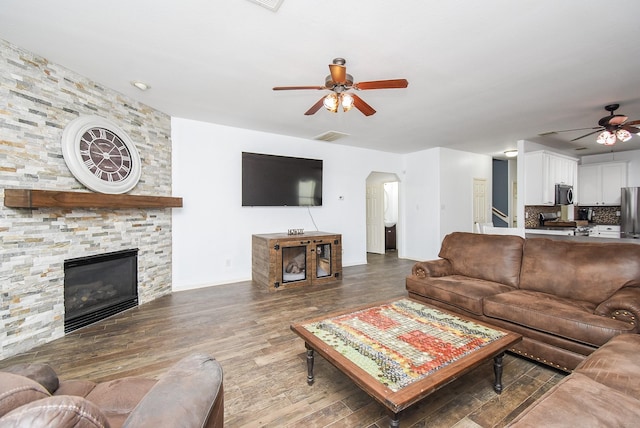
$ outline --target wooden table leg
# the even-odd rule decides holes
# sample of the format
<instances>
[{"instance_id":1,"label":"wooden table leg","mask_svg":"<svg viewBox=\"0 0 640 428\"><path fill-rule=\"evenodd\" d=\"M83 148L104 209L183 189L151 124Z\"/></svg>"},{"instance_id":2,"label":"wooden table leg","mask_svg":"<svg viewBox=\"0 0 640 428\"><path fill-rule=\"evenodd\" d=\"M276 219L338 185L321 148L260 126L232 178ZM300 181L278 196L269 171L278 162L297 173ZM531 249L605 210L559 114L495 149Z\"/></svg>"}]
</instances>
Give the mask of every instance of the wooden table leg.
<instances>
[{"instance_id":1,"label":"wooden table leg","mask_svg":"<svg viewBox=\"0 0 640 428\"><path fill-rule=\"evenodd\" d=\"M314 381L313 369L314 363L314 350L306 343L305 343L307 358L307 370L308 368L307 381L308 385L312 385Z\"/></svg>"},{"instance_id":2,"label":"wooden table leg","mask_svg":"<svg viewBox=\"0 0 640 428\"><path fill-rule=\"evenodd\" d=\"M495 375L494 390L496 393L501 394L503 388L502 381L503 365L503 361L504 351L494 358L494 373Z\"/></svg>"},{"instance_id":3,"label":"wooden table leg","mask_svg":"<svg viewBox=\"0 0 640 428\"><path fill-rule=\"evenodd\" d=\"M389 427L392 428L399 428L400 426L399 420L400 416L400 414L399 413L391 412L389 413L390 421Z\"/></svg>"}]
</instances>

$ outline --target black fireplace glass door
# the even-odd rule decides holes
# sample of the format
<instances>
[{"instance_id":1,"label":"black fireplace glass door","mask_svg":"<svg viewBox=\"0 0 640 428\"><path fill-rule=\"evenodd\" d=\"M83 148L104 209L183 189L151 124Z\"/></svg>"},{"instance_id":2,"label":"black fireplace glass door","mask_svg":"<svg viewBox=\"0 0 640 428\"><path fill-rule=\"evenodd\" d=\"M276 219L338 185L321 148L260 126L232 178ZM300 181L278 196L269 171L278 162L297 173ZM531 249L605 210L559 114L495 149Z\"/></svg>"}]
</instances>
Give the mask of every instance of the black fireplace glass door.
<instances>
[{"instance_id":1,"label":"black fireplace glass door","mask_svg":"<svg viewBox=\"0 0 640 428\"><path fill-rule=\"evenodd\" d=\"M134 249L68 260L64 264L64 274L65 333L134 306L138 305L137 280L137 256L138 250Z\"/></svg>"}]
</instances>

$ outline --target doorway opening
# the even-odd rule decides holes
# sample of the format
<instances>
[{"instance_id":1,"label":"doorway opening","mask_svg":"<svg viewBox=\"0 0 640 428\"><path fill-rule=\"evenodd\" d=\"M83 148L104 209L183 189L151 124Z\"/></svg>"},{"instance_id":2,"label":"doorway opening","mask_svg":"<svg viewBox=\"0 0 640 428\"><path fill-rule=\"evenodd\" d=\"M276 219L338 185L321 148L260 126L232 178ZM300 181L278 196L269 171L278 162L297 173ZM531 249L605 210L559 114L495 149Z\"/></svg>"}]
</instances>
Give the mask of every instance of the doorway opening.
<instances>
[{"instance_id":1,"label":"doorway opening","mask_svg":"<svg viewBox=\"0 0 640 428\"><path fill-rule=\"evenodd\" d=\"M366 184L366 222L367 242L366 247L368 253L384 254L387 252L397 251L399 247L399 238L401 235L398 230L399 210L399 178L395 173L373 172L367 177Z\"/></svg>"}]
</instances>

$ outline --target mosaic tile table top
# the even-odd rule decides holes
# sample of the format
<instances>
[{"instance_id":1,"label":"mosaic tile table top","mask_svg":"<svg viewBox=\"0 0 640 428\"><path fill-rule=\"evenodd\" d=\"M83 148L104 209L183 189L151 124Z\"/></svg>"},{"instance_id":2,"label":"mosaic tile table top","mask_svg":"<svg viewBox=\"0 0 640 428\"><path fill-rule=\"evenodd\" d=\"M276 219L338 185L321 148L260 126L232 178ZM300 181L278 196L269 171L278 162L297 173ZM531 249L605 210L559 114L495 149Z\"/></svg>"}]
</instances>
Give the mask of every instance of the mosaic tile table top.
<instances>
[{"instance_id":1,"label":"mosaic tile table top","mask_svg":"<svg viewBox=\"0 0 640 428\"><path fill-rule=\"evenodd\" d=\"M292 326L292 330L305 339L308 348L315 350L363 387L376 390L386 402L391 395L411 389L418 395L426 395L461 374L502 352L520 339L519 335L431 307L410 299L406 298L382 304L326 316L321 319L309 320ZM409 392L409 402L415 393Z\"/></svg>"}]
</instances>

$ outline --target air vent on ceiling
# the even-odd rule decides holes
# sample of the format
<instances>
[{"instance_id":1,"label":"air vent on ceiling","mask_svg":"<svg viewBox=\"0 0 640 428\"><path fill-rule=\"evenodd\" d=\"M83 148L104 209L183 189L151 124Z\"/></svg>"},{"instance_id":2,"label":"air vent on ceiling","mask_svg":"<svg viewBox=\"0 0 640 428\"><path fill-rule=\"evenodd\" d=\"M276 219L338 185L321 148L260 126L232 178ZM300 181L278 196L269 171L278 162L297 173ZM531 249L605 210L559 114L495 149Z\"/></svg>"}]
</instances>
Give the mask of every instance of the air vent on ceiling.
<instances>
[{"instance_id":1,"label":"air vent on ceiling","mask_svg":"<svg viewBox=\"0 0 640 428\"><path fill-rule=\"evenodd\" d=\"M579 147L574 149L577 151L586 150L587 150L587 147Z\"/></svg>"},{"instance_id":2,"label":"air vent on ceiling","mask_svg":"<svg viewBox=\"0 0 640 428\"><path fill-rule=\"evenodd\" d=\"M322 134L313 137L314 140L319 140L328 142L332 142L345 137L349 136L349 134L339 132L335 131L329 131Z\"/></svg>"},{"instance_id":3,"label":"air vent on ceiling","mask_svg":"<svg viewBox=\"0 0 640 428\"><path fill-rule=\"evenodd\" d=\"M277 11L281 4L282 4L283 0L249 0L264 7L275 12Z\"/></svg>"}]
</instances>

